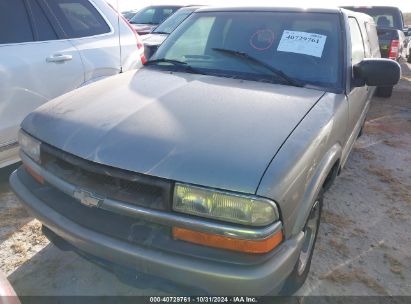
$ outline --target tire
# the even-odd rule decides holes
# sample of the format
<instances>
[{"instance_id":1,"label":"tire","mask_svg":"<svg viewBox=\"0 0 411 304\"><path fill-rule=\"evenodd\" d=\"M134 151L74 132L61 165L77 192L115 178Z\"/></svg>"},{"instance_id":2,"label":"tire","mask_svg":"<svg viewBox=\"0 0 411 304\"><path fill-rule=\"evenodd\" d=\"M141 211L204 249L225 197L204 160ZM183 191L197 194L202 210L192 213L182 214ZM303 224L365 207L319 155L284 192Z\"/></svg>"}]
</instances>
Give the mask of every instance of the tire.
<instances>
[{"instance_id":1,"label":"tire","mask_svg":"<svg viewBox=\"0 0 411 304\"><path fill-rule=\"evenodd\" d=\"M392 96L393 87L391 86L389 87L377 87L376 94L379 98L380 97L388 98Z\"/></svg>"},{"instance_id":2,"label":"tire","mask_svg":"<svg viewBox=\"0 0 411 304\"><path fill-rule=\"evenodd\" d=\"M303 231L305 232L305 238L299 258L292 272L286 280L284 285L281 291L280 290L280 295L284 295L288 296L293 294L300 289L300 288L305 282L309 272L312 258L318 233L320 222L322 208L323 202L323 197L322 192L315 201L311 210ZM311 228L315 227L315 231ZM307 251L303 252L305 248ZM307 236L312 236L308 238Z\"/></svg>"},{"instance_id":3,"label":"tire","mask_svg":"<svg viewBox=\"0 0 411 304\"><path fill-rule=\"evenodd\" d=\"M410 48L409 54L407 60L408 63L411 63L411 50Z\"/></svg>"},{"instance_id":4,"label":"tire","mask_svg":"<svg viewBox=\"0 0 411 304\"><path fill-rule=\"evenodd\" d=\"M365 120L364 121L362 125L359 133L357 137L357 139L361 137L362 136L364 132Z\"/></svg>"}]
</instances>

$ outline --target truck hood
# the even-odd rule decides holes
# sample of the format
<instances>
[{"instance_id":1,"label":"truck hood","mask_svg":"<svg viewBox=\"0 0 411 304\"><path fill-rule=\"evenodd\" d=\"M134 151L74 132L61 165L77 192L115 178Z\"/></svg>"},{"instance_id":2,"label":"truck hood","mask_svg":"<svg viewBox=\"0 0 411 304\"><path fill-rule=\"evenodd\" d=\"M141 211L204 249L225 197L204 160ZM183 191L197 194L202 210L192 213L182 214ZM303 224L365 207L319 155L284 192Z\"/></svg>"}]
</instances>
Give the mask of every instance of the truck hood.
<instances>
[{"instance_id":1,"label":"truck hood","mask_svg":"<svg viewBox=\"0 0 411 304\"><path fill-rule=\"evenodd\" d=\"M314 104L320 99L324 92L310 89L202 75L161 71L151 68L142 68L100 81L62 96L37 109L26 117L22 124L24 130L44 142L84 159L114 167L177 181L254 194L264 172L278 149Z\"/></svg>"}]
</instances>

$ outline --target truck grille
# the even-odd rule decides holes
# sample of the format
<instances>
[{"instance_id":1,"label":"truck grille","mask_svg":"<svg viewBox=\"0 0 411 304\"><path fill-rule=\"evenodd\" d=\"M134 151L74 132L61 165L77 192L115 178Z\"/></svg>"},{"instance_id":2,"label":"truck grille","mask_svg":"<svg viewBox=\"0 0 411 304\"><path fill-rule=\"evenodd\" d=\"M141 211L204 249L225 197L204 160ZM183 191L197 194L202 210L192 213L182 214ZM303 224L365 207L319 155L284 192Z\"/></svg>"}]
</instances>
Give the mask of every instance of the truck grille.
<instances>
[{"instance_id":1,"label":"truck grille","mask_svg":"<svg viewBox=\"0 0 411 304\"><path fill-rule=\"evenodd\" d=\"M65 152L46 144L42 144L41 153L43 167L52 174L82 189L87 190L101 197L115 200L153 209L169 211L171 203L172 182L158 178L132 172L100 164L86 160Z\"/></svg>"}]
</instances>

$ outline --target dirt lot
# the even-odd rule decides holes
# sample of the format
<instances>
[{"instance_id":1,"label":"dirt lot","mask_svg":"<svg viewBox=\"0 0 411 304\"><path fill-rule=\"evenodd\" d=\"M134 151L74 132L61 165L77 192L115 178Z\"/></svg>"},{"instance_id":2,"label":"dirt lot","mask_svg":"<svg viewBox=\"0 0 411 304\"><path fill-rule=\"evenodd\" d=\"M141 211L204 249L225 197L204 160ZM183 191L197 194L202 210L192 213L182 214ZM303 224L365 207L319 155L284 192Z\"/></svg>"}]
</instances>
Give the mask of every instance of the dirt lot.
<instances>
[{"instance_id":1,"label":"dirt lot","mask_svg":"<svg viewBox=\"0 0 411 304\"><path fill-rule=\"evenodd\" d=\"M411 65L404 64L401 84L397 86L392 98L388 99L374 98L368 117L364 135L358 140L345 168L326 196L320 231L309 278L303 288L299 291L299 295L411 295L411 124ZM8 170L3 170L0 175L0 269L5 272L19 295L124 295L189 294L188 290L160 280L146 277L136 277L133 286L123 284L111 273L87 261L73 253L60 251L52 245L41 235L39 223L27 214L11 191L7 183Z\"/></svg>"}]
</instances>

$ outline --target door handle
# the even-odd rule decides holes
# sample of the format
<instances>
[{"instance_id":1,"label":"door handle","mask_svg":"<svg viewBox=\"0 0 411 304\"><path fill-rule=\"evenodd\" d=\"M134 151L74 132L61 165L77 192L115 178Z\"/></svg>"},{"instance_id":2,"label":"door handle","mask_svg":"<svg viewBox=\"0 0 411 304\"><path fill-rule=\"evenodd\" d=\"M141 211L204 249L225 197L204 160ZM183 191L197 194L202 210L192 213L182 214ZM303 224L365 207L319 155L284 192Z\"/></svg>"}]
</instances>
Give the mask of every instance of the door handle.
<instances>
[{"instance_id":1,"label":"door handle","mask_svg":"<svg viewBox=\"0 0 411 304\"><path fill-rule=\"evenodd\" d=\"M72 55L56 54L46 58L46 62L56 62L54 63L69 61L73 59L73 57Z\"/></svg>"}]
</instances>

